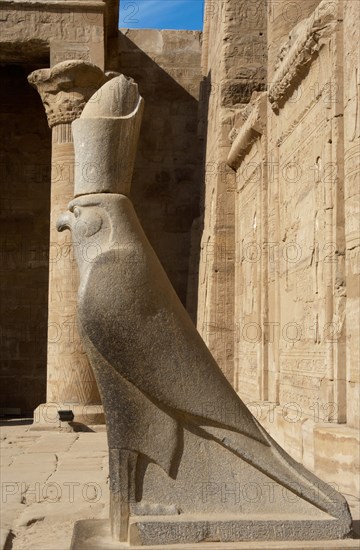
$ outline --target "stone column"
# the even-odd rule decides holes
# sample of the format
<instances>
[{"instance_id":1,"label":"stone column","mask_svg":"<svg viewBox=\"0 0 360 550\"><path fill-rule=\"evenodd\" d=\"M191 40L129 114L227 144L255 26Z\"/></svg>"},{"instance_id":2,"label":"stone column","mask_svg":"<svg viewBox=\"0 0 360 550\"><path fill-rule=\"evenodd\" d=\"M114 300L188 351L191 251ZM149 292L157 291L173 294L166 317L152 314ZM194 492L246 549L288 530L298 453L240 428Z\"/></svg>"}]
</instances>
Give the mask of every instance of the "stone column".
<instances>
[{"instance_id":1,"label":"stone column","mask_svg":"<svg viewBox=\"0 0 360 550\"><path fill-rule=\"evenodd\" d=\"M32 72L28 78L29 82L39 92L45 108L49 125L52 130L52 145L50 249L49 264L47 385L47 402L36 409L34 416L34 427L61 427L58 410L72 411L74 415L73 421L91 424L104 422L102 406L96 383L86 355L83 349L77 327L76 312L76 304L78 284L78 275L72 251L71 237L66 233L58 233L56 229L56 219L74 196L74 152L71 123L80 116L85 105L90 98L108 79L100 68L90 63L75 60L62 62L49 69L42 69ZM68 419L72 420L71 412Z\"/></svg>"}]
</instances>

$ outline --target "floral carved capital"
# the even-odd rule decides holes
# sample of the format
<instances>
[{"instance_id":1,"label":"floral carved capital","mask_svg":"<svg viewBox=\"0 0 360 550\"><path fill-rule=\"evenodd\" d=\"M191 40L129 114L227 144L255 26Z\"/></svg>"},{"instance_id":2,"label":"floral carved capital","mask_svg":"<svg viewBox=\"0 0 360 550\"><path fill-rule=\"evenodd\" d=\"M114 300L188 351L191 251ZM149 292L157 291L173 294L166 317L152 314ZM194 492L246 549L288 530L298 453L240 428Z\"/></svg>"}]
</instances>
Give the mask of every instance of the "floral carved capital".
<instances>
[{"instance_id":1,"label":"floral carved capital","mask_svg":"<svg viewBox=\"0 0 360 550\"><path fill-rule=\"evenodd\" d=\"M106 74L98 67L91 63L78 60L70 60L59 63L52 68L40 69L33 72L28 76L29 83L37 90L41 97L47 116L49 127L51 128L59 124L70 123L80 117L84 107L93 94L106 82L114 76L114 74Z\"/></svg>"}]
</instances>

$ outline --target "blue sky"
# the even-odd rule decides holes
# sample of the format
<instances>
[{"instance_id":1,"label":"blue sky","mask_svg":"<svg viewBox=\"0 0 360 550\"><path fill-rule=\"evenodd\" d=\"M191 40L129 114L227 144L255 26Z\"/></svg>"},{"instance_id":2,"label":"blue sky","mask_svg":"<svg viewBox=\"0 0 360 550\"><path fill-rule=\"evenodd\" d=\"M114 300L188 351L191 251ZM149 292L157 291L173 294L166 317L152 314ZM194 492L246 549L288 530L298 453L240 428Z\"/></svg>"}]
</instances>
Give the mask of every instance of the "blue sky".
<instances>
[{"instance_id":1,"label":"blue sky","mask_svg":"<svg viewBox=\"0 0 360 550\"><path fill-rule=\"evenodd\" d=\"M193 30L202 30L203 12L203 0L120 0L120 13L119 28L147 28L170 29Z\"/></svg>"}]
</instances>

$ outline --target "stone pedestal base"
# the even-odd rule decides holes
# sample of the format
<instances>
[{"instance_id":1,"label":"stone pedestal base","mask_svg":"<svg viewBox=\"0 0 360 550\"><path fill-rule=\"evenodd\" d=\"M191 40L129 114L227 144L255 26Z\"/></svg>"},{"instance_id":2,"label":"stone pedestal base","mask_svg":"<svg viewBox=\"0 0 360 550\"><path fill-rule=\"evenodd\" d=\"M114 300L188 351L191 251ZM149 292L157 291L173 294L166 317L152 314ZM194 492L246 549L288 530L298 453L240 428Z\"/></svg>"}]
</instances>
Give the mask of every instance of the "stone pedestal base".
<instances>
[{"instance_id":1,"label":"stone pedestal base","mask_svg":"<svg viewBox=\"0 0 360 550\"><path fill-rule=\"evenodd\" d=\"M54 430L81 431L81 428L93 425L105 424L105 419L102 405L76 405L57 403L46 403L38 406L34 412L34 420L31 429L34 430ZM59 417L59 411L72 411L74 418L72 421L61 421Z\"/></svg>"},{"instance_id":2,"label":"stone pedestal base","mask_svg":"<svg viewBox=\"0 0 360 550\"><path fill-rule=\"evenodd\" d=\"M155 529L163 530L168 528L176 536L183 539L183 543L178 543L162 545L140 545L135 542L129 545L112 540L110 532L110 525L108 520L83 520L75 523L74 531L70 550L178 550L291 550L323 550L355 548L359 548L359 541L351 539L339 540L325 540L331 536L336 534L338 521L334 520L325 521L299 520L252 519L232 521L228 519L220 519L209 522L193 519L175 521L166 517L156 518L143 517L131 520L130 537L136 539L140 531L145 534ZM259 536L262 540L250 540L239 542L211 542L211 537L207 538L209 542L186 543L191 536L201 537L204 533L205 526L207 533L228 529L230 535L232 527L235 533L238 528L250 538L255 539ZM293 540L295 535L300 536L306 536L308 540L303 541ZM266 540L266 536L274 539L275 535L282 536L282 541ZM283 540L288 536L289 540Z\"/></svg>"}]
</instances>

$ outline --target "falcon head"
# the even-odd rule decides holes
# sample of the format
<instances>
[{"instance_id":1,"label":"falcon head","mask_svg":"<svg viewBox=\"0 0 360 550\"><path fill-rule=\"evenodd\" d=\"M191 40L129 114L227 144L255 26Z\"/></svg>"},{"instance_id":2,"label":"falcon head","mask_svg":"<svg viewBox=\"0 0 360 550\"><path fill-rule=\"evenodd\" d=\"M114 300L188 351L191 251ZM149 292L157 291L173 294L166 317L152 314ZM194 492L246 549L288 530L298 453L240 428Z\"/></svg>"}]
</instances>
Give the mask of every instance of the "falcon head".
<instances>
[{"instance_id":1,"label":"falcon head","mask_svg":"<svg viewBox=\"0 0 360 550\"><path fill-rule=\"evenodd\" d=\"M118 224L120 207L122 200L128 200L124 196L113 194L91 194L76 198L69 203L68 207L68 211L60 215L56 224L57 230L61 232L67 229L71 230L75 257L81 274L95 263L114 247L117 239L115 235Z\"/></svg>"}]
</instances>

